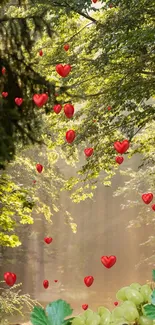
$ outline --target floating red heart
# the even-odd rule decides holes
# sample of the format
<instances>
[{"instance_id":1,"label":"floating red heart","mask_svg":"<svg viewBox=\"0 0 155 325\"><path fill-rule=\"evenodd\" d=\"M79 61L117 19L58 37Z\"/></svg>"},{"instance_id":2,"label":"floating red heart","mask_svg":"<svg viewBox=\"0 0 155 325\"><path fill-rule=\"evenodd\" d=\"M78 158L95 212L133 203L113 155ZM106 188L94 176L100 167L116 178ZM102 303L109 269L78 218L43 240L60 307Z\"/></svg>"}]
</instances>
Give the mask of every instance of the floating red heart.
<instances>
[{"instance_id":1,"label":"floating red heart","mask_svg":"<svg viewBox=\"0 0 155 325\"><path fill-rule=\"evenodd\" d=\"M64 112L67 118L71 118L73 116L74 112L74 106L70 104L65 104L64 107Z\"/></svg>"},{"instance_id":2,"label":"floating red heart","mask_svg":"<svg viewBox=\"0 0 155 325\"><path fill-rule=\"evenodd\" d=\"M70 130L66 132L66 140L68 143L72 143L74 140L76 135L74 130Z\"/></svg>"},{"instance_id":3,"label":"floating red heart","mask_svg":"<svg viewBox=\"0 0 155 325\"><path fill-rule=\"evenodd\" d=\"M84 282L87 287L89 287L93 284L94 280L93 276L88 276L84 278Z\"/></svg>"},{"instance_id":4,"label":"floating red heart","mask_svg":"<svg viewBox=\"0 0 155 325\"><path fill-rule=\"evenodd\" d=\"M15 102L17 106L21 106L23 102L23 99L21 98L15 98Z\"/></svg>"},{"instance_id":5,"label":"floating red heart","mask_svg":"<svg viewBox=\"0 0 155 325\"><path fill-rule=\"evenodd\" d=\"M115 304L113 305L118 306L118 302L117 301L113 303Z\"/></svg>"},{"instance_id":6,"label":"floating red heart","mask_svg":"<svg viewBox=\"0 0 155 325\"><path fill-rule=\"evenodd\" d=\"M93 3L95 3L99 0L92 0Z\"/></svg>"},{"instance_id":7,"label":"floating red heart","mask_svg":"<svg viewBox=\"0 0 155 325\"><path fill-rule=\"evenodd\" d=\"M50 237L45 237L44 240L45 243L50 244L51 243L53 239Z\"/></svg>"},{"instance_id":8,"label":"floating red heart","mask_svg":"<svg viewBox=\"0 0 155 325\"><path fill-rule=\"evenodd\" d=\"M1 69L3 76L6 72L6 68L4 67L2 67L2 71Z\"/></svg>"},{"instance_id":9,"label":"floating red heart","mask_svg":"<svg viewBox=\"0 0 155 325\"><path fill-rule=\"evenodd\" d=\"M90 157L93 153L94 149L92 148L88 148L84 149L84 152L87 157Z\"/></svg>"},{"instance_id":10,"label":"floating red heart","mask_svg":"<svg viewBox=\"0 0 155 325\"><path fill-rule=\"evenodd\" d=\"M102 256L101 259L102 264L107 268L109 269L110 268L116 263L116 256Z\"/></svg>"},{"instance_id":11,"label":"floating red heart","mask_svg":"<svg viewBox=\"0 0 155 325\"><path fill-rule=\"evenodd\" d=\"M2 96L5 98L8 96L8 92L2 92Z\"/></svg>"},{"instance_id":12,"label":"floating red heart","mask_svg":"<svg viewBox=\"0 0 155 325\"><path fill-rule=\"evenodd\" d=\"M64 50L67 51L68 51L70 47L69 44L65 44L64 46Z\"/></svg>"},{"instance_id":13,"label":"floating red heart","mask_svg":"<svg viewBox=\"0 0 155 325\"><path fill-rule=\"evenodd\" d=\"M49 281L48 280L44 280L43 283L44 288L47 289L49 286Z\"/></svg>"},{"instance_id":14,"label":"floating red heart","mask_svg":"<svg viewBox=\"0 0 155 325\"><path fill-rule=\"evenodd\" d=\"M142 199L145 204L149 204L153 199L153 194L151 193L146 193L142 194Z\"/></svg>"},{"instance_id":15,"label":"floating red heart","mask_svg":"<svg viewBox=\"0 0 155 325\"><path fill-rule=\"evenodd\" d=\"M43 56L43 51L41 49L39 52L40 57L41 56Z\"/></svg>"},{"instance_id":16,"label":"floating red heart","mask_svg":"<svg viewBox=\"0 0 155 325\"><path fill-rule=\"evenodd\" d=\"M71 66L68 64L63 66L62 64L58 64L56 67L56 70L58 74L62 77L66 77L70 72L71 70Z\"/></svg>"},{"instance_id":17,"label":"floating red heart","mask_svg":"<svg viewBox=\"0 0 155 325\"><path fill-rule=\"evenodd\" d=\"M111 4L109 4L109 8L113 8L113 5Z\"/></svg>"},{"instance_id":18,"label":"floating red heart","mask_svg":"<svg viewBox=\"0 0 155 325\"><path fill-rule=\"evenodd\" d=\"M155 204L153 204L152 207L151 207L154 212L155 210Z\"/></svg>"},{"instance_id":19,"label":"floating red heart","mask_svg":"<svg viewBox=\"0 0 155 325\"><path fill-rule=\"evenodd\" d=\"M82 306L83 310L87 310L88 308L88 304L83 304Z\"/></svg>"},{"instance_id":20,"label":"floating red heart","mask_svg":"<svg viewBox=\"0 0 155 325\"><path fill-rule=\"evenodd\" d=\"M94 124L96 121L97 120L93 120Z\"/></svg>"},{"instance_id":21,"label":"floating red heart","mask_svg":"<svg viewBox=\"0 0 155 325\"><path fill-rule=\"evenodd\" d=\"M115 160L118 164L122 164L122 163L124 160L125 159L121 156L117 156L115 159Z\"/></svg>"},{"instance_id":22,"label":"floating red heart","mask_svg":"<svg viewBox=\"0 0 155 325\"><path fill-rule=\"evenodd\" d=\"M59 104L55 105L54 105L53 109L56 114L59 114L62 109L62 106Z\"/></svg>"},{"instance_id":23,"label":"floating red heart","mask_svg":"<svg viewBox=\"0 0 155 325\"><path fill-rule=\"evenodd\" d=\"M6 272L5 274L4 272L4 279L7 285L12 286L15 284L16 280L16 274L10 272Z\"/></svg>"},{"instance_id":24,"label":"floating red heart","mask_svg":"<svg viewBox=\"0 0 155 325\"><path fill-rule=\"evenodd\" d=\"M34 185L36 182L36 180L33 180Z\"/></svg>"},{"instance_id":25,"label":"floating red heart","mask_svg":"<svg viewBox=\"0 0 155 325\"><path fill-rule=\"evenodd\" d=\"M128 150L129 146L129 141L128 140L124 140L121 142L117 141L114 143L114 147L117 152L121 154L123 154Z\"/></svg>"},{"instance_id":26,"label":"floating red heart","mask_svg":"<svg viewBox=\"0 0 155 325\"><path fill-rule=\"evenodd\" d=\"M59 282L57 281L59 280L54 280L55 283Z\"/></svg>"},{"instance_id":27,"label":"floating red heart","mask_svg":"<svg viewBox=\"0 0 155 325\"><path fill-rule=\"evenodd\" d=\"M48 99L48 95L45 93L41 94L36 94L33 96L33 100L35 104L39 107L41 107L47 103Z\"/></svg>"},{"instance_id":28,"label":"floating red heart","mask_svg":"<svg viewBox=\"0 0 155 325\"><path fill-rule=\"evenodd\" d=\"M111 106L108 106L107 109L110 110L111 110Z\"/></svg>"},{"instance_id":29,"label":"floating red heart","mask_svg":"<svg viewBox=\"0 0 155 325\"><path fill-rule=\"evenodd\" d=\"M60 95L57 93L54 94L55 98L56 97Z\"/></svg>"},{"instance_id":30,"label":"floating red heart","mask_svg":"<svg viewBox=\"0 0 155 325\"><path fill-rule=\"evenodd\" d=\"M43 166L40 164L36 164L36 168L39 173L41 173L43 169Z\"/></svg>"}]
</instances>

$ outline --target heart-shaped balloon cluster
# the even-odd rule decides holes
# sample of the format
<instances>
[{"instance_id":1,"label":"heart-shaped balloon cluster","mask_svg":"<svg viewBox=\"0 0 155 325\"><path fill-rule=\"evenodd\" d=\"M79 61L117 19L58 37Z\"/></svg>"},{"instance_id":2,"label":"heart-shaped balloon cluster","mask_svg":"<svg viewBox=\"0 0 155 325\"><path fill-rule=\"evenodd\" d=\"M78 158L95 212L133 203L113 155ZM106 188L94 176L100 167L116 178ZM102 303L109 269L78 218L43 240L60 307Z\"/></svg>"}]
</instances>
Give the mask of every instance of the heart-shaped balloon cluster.
<instances>
[{"instance_id":1,"label":"heart-shaped balloon cluster","mask_svg":"<svg viewBox=\"0 0 155 325\"><path fill-rule=\"evenodd\" d=\"M126 152L128 149L130 145L130 144L128 140L123 140L122 142L118 141L117 140L114 144L114 149L119 153L122 155L122 154L126 153ZM117 162L115 163L121 164L122 164L122 163L124 160L125 159L121 156L116 156L115 161Z\"/></svg>"}]
</instances>

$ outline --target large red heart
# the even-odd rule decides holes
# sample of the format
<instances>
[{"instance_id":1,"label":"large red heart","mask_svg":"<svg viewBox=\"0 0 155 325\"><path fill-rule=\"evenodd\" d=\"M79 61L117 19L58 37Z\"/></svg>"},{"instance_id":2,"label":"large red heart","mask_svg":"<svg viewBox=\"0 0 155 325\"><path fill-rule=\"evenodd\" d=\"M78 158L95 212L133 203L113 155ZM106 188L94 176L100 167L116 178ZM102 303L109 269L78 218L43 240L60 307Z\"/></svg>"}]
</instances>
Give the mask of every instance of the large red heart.
<instances>
[{"instance_id":1,"label":"large red heart","mask_svg":"<svg viewBox=\"0 0 155 325\"><path fill-rule=\"evenodd\" d=\"M10 272L6 272L5 274L4 272L4 279L7 285L12 286L15 284L16 280L16 274Z\"/></svg>"},{"instance_id":2,"label":"large red heart","mask_svg":"<svg viewBox=\"0 0 155 325\"><path fill-rule=\"evenodd\" d=\"M83 310L87 310L88 308L88 304L83 304L82 306Z\"/></svg>"},{"instance_id":3,"label":"large red heart","mask_svg":"<svg viewBox=\"0 0 155 325\"><path fill-rule=\"evenodd\" d=\"M129 146L130 145L128 140L124 140L121 142L117 141L114 143L114 147L117 152L121 154L123 154L128 150Z\"/></svg>"},{"instance_id":4,"label":"large red heart","mask_svg":"<svg viewBox=\"0 0 155 325\"><path fill-rule=\"evenodd\" d=\"M23 102L23 99L21 98L15 98L15 101L16 105L21 106Z\"/></svg>"},{"instance_id":5,"label":"large red heart","mask_svg":"<svg viewBox=\"0 0 155 325\"><path fill-rule=\"evenodd\" d=\"M90 157L93 153L94 149L92 148L88 148L84 149L84 152L87 157Z\"/></svg>"},{"instance_id":6,"label":"large red heart","mask_svg":"<svg viewBox=\"0 0 155 325\"><path fill-rule=\"evenodd\" d=\"M35 104L39 107L41 107L45 104L47 103L48 99L48 95L45 93L41 94L36 94L33 96L33 100Z\"/></svg>"},{"instance_id":7,"label":"large red heart","mask_svg":"<svg viewBox=\"0 0 155 325\"><path fill-rule=\"evenodd\" d=\"M45 243L50 244L51 243L53 239L50 237L45 237L44 240Z\"/></svg>"},{"instance_id":8,"label":"large red heart","mask_svg":"<svg viewBox=\"0 0 155 325\"><path fill-rule=\"evenodd\" d=\"M74 141L75 137L75 131L74 130L70 130L66 132L66 140L68 143L72 143Z\"/></svg>"},{"instance_id":9,"label":"large red heart","mask_svg":"<svg viewBox=\"0 0 155 325\"><path fill-rule=\"evenodd\" d=\"M73 116L74 112L74 106L70 104L65 104L64 107L64 112L66 116L66 117L71 118Z\"/></svg>"},{"instance_id":10,"label":"large red heart","mask_svg":"<svg viewBox=\"0 0 155 325\"><path fill-rule=\"evenodd\" d=\"M43 168L44 167L40 164L37 164L36 167L37 170L40 174L42 172Z\"/></svg>"},{"instance_id":11,"label":"large red heart","mask_svg":"<svg viewBox=\"0 0 155 325\"><path fill-rule=\"evenodd\" d=\"M49 281L48 280L44 280L43 283L44 288L47 289L49 286Z\"/></svg>"},{"instance_id":12,"label":"large red heart","mask_svg":"<svg viewBox=\"0 0 155 325\"><path fill-rule=\"evenodd\" d=\"M2 92L2 96L5 98L8 96L8 92Z\"/></svg>"},{"instance_id":13,"label":"large red heart","mask_svg":"<svg viewBox=\"0 0 155 325\"><path fill-rule=\"evenodd\" d=\"M151 193L144 193L146 194L142 194L142 199L145 204L149 204L153 199L153 194Z\"/></svg>"},{"instance_id":14,"label":"large red heart","mask_svg":"<svg viewBox=\"0 0 155 325\"><path fill-rule=\"evenodd\" d=\"M63 66L62 64L58 64L56 67L56 70L58 74L62 77L66 77L70 72L71 70L71 66L69 65L68 64Z\"/></svg>"},{"instance_id":15,"label":"large red heart","mask_svg":"<svg viewBox=\"0 0 155 325\"><path fill-rule=\"evenodd\" d=\"M107 268L111 268L116 262L116 256L108 256L110 257L106 256L102 256L101 259L102 264Z\"/></svg>"},{"instance_id":16,"label":"large red heart","mask_svg":"<svg viewBox=\"0 0 155 325\"><path fill-rule=\"evenodd\" d=\"M118 164L122 164L122 163L124 160L125 159L121 156L117 156L115 159L115 160Z\"/></svg>"},{"instance_id":17,"label":"large red heart","mask_svg":"<svg viewBox=\"0 0 155 325\"><path fill-rule=\"evenodd\" d=\"M93 276L88 276L84 278L84 282L87 287L89 287L93 284L94 280Z\"/></svg>"},{"instance_id":18,"label":"large red heart","mask_svg":"<svg viewBox=\"0 0 155 325\"><path fill-rule=\"evenodd\" d=\"M59 114L62 109L62 106L59 104L55 105L54 105L53 109L56 114Z\"/></svg>"}]
</instances>

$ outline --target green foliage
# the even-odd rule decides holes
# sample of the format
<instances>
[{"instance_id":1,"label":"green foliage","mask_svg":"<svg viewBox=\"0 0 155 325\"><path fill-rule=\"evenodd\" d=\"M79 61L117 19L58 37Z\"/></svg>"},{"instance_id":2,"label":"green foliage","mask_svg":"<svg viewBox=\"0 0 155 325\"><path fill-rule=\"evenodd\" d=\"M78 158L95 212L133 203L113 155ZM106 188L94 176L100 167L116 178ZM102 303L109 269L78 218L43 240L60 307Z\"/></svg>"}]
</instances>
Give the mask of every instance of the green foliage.
<instances>
[{"instance_id":1,"label":"green foliage","mask_svg":"<svg viewBox=\"0 0 155 325\"><path fill-rule=\"evenodd\" d=\"M155 320L155 305L151 304L147 304L149 305L144 306L144 310L147 317L152 320Z\"/></svg>"},{"instance_id":2,"label":"green foliage","mask_svg":"<svg viewBox=\"0 0 155 325\"><path fill-rule=\"evenodd\" d=\"M155 304L155 289L154 289L151 296L151 302L154 306Z\"/></svg>"},{"instance_id":3,"label":"green foliage","mask_svg":"<svg viewBox=\"0 0 155 325\"><path fill-rule=\"evenodd\" d=\"M155 283L155 270L153 268L152 273L152 279Z\"/></svg>"},{"instance_id":4,"label":"green foliage","mask_svg":"<svg viewBox=\"0 0 155 325\"><path fill-rule=\"evenodd\" d=\"M14 286L8 289L0 288L0 324L2 325L6 324L5 325L9 324L9 320L10 316L16 313L18 313L22 316L24 316L22 309L26 307L31 311L35 305L39 305L40 304L36 301L31 299L29 294L27 294L21 295L21 290L19 290L19 287L22 285L20 284L16 285L14 285ZM5 281L1 281L0 283L2 283Z\"/></svg>"},{"instance_id":5,"label":"green foliage","mask_svg":"<svg viewBox=\"0 0 155 325\"><path fill-rule=\"evenodd\" d=\"M70 305L63 300L59 299L59 300L53 302L48 305L47 304L46 311L42 308L38 307L34 307L34 308L31 314L31 318L30 318L33 325L61 325L65 323L66 325L66 321L64 320L67 316L71 315L73 310L71 309ZM68 325L71 319L67 319L67 323Z\"/></svg>"}]
</instances>

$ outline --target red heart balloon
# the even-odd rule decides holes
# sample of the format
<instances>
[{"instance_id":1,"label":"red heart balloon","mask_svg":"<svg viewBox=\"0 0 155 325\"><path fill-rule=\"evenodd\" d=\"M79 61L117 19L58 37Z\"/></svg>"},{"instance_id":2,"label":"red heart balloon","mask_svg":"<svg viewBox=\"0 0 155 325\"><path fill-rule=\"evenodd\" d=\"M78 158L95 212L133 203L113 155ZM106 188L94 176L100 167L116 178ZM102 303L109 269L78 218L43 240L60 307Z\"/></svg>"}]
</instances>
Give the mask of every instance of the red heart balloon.
<instances>
[{"instance_id":1,"label":"red heart balloon","mask_svg":"<svg viewBox=\"0 0 155 325\"><path fill-rule=\"evenodd\" d=\"M36 180L33 180L34 185L36 182Z\"/></svg>"},{"instance_id":2,"label":"red heart balloon","mask_svg":"<svg viewBox=\"0 0 155 325\"><path fill-rule=\"evenodd\" d=\"M59 282L57 281L59 280L54 280L55 283Z\"/></svg>"},{"instance_id":3,"label":"red heart balloon","mask_svg":"<svg viewBox=\"0 0 155 325\"><path fill-rule=\"evenodd\" d=\"M36 168L39 173L41 173L43 169L43 166L40 164L36 164Z\"/></svg>"},{"instance_id":4,"label":"red heart balloon","mask_svg":"<svg viewBox=\"0 0 155 325\"><path fill-rule=\"evenodd\" d=\"M41 94L36 94L33 96L33 100L35 104L39 107L41 107L45 104L47 103L48 99L48 95L45 93Z\"/></svg>"},{"instance_id":5,"label":"red heart balloon","mask_svg":"<svg viewBox=\"0 0 155 325\"><path fill-rule=\"evenodd\" d=\"M113 8L113 5L111 4L109 4L109 8Z\"/></svg>"},{"instance_id":6,"label":"red heart balloon","mask_svg":"<svg viewBox=\"0 0 155 325\"><path fill-rule=\"evenodd\" d=\"M96 121L97 120L93 120L94 124Z\"/></svg>"},{"instance_id":7,"label":"red heart balloon","mask_svg":"<svg viewBox=\"0 0 155 325\"><path fill-rule=\"evenodd\" d=\"M54 105L53 109L56 114L59 114L62 109L62 106L59 104L55 105Z\"/></svg>"},{"instance_id":8,"label":"red heart balloon","mask_svg":"<svg viewBox=\"0 0 155 325\"><path fill-rule=\"evenodd\" d=\"M107 109L110 110L111 110L111 106L108 106Z\"/></svg>"},{"instance_id":9,"label":"red heart balloon","mask_svg":"<svg viewBox=\"0 0 155 325\"><path fill-rule=\"evenodd\" d=\"M83 310L87 310L88 308L88 304L83 304L82 306Z\"/></svg>"},{"instance_id":10,"label":"red heart balloon","mask_svg":"<svg viewBox=\"0 0 155 325\"><path fill-rule=\"evenodd\" d=\"M101 259L102 264L107 268L111 268L116 262L116 256L108 256L110 257L106 256L102 256Z\"/></svg>"},{"instance_id":11,"label":"red heart balloon","mask_svg":"<svg viewBox=\"0 0 155 325\"><path fill-rule=\"evenodd\" d=\"M8 92L2 92L2 96L5 98L8 96Z\"/></svg>"},{"instance_id":12,"label":"red heart balloon","mask_svg":"<svg viewBox=\"0 0 155 325\"><path fill-rule=\"evenodd\" d=\"M145 204L149 204L153 199L153 194L151 193L146 193L142 194L142 199Z\"/></svg>"},{"instance_id":13,"label":"red heart balloon","mask_svg":"<svg viewBox=\"0 0 155 325\"><path fill-rule=\"evenodd\" d=\"M4 67L2 67L2 71L1 69L3 76L6 72L6 68Z\"/></svg>"},{"instance_id":14,"label":"red heart balloon","mask_svg":"<svg viewBox=\"0 0 155 325\"><path fill-rule=\"evenodd\" d=\"M40 57L41 56L43 56L43 51L41 49L39 52Z\"/></svg>"},{"instance_id":15,"label":"red heart balloon","mask_svg":"<svg viewBox=\"0 0 155 325\"><path fill-rule=\"evenodd\" d=\"M114 305L117 306L118 304L117 300L115 303L114 301Z\"/></svg>"},{"instance_id":16,"label":"red heart balloon","mask_svg":"<svg viewBox=\"0 0 155 325\"><path fill-rule=\"evenodd\" d=\"M99 0L92 0L93 3L95 3Z\"/></svg>"},{"instance_id":17,"label":"red heart balloon","mask_svg":"<svg viewBox=\"0 0 155 325\"><path fill-rule=\"evenodd\" d=\"M66 132L66 140L68 143L72 143L74 140L76 135L74 130L70 130Z\"/></svg>"},{"instance_id":18,"label":"red heart balloon","mask_svg":"<svg viewBox=\"0 0 155 325\"><path fill-rule=\"evenodd\" d=\"M152 210L154 210L155 212L155 204L152 205Z\"/></svg>"},{"instance_id":19,"label":"red heart balloon","mask_svg":"<svg viewBox=\"0 0 155 325\"><path fill-rule=\"evenodd\" d=\"M48 280L44 280L43 283L44 288L47 289L49 286L49 281Z\"/></svg>"},{"instance_id":20,"label":"red heart balloon","mask_svg":"<svg viewBox=\"0 0 155 325\"><path fill-rule=\"evenodd\" d=\"M92 148L88 148L84 149L84 152L87 157L90 157L93 153L94 149Z\"/></svg>"},{"instance_id":21,"label":"red heart balloon","mask_svg":"<svg viewBox=\"0 0 155 325\"><path fill-rule=\"evenodd\" d=\"M44 240L45 243L50 244L51 243L53 239L50 237L45 237Z\"/></svg>"},{"instance_id":22,"label":"red heart balloon","mask_svg":"<svg viewBox=\"0 0 155 325\"><path fill-rule=\"evenodd\" d=\"M64 112L66 116L66 117L71 118L73 116L74 112L74 106L70 104L65 104L64 107Z\"/></svg>"},{"instance_id":23,"label":"red heart balloon","mask_svg":"<svg viewBox=\"0 0 155 325\"><path fill-rule=\"evenodd\" d=\"M88 276L84 278L84 282L87 287L89 287L93 284L94 280L93 276Z\"/></svg>"},{"instance_id":24,"label":"red heart balloon","mask_svg":"<svg viewBox=\"0 0 155 325\"><path fill-rule=\"evenodd\" d=\"M117 156L115 159L115 160L118 164L122 164L122 163L124 160L125 159L121 156Z\"/></svg>"},{"instance_id":25,"label":"red heart balloon","mask_svg":"<svg viewBox=\"0 0 155 325\"><path fill-rule=\"evenodd\" d=\"M5 273L4 274L4 279L7 285L12 286L15 284L16 280L16 274L15 273L7 272Z\"/></svg>"},{"instance_id":26,"label":"red heart balloon","mask_svg":"<svg viewBox=\"0 0 155 325\"><path fill-rule=\"evenodd\" d=\"M15 102L17 106L21 106L23 102L23 99L21 98L15 98Z\"/></svg>"},{"instance_id":27,"label":"red heart balloon","mask_svg":"<svg viewBox=\"0 0 155 325\"><path fill-rule=\"evenodd\" d=\"M69 44L65 44L64 46L64 50L67 51L68 51L70 47Z\"/></svg>"},{"instance_id":28,"label":"red heart balloon","mask_svg":"<svg viewBox=\"0 0 155 325\"><path fill-rule=\"evenodd\" d=\"M70 72L71 70L71 66L68 64L63 66L62 64L58 64L56 67L56 70L58 74L62 77L66 77Z\"/></svg>"},{"instance_id":29,"label":"red heart balloon","mask_svg":"<svg viewBox=\"0 0 155 325\"><path fill-rule=\"evenodd\" d=\"M129 146L129 141L128 140L124 140L121 142L117 141L114 143L114 147L117 152L121 154L123 154L128 150Z\"/></svg>"}]
</instances>

